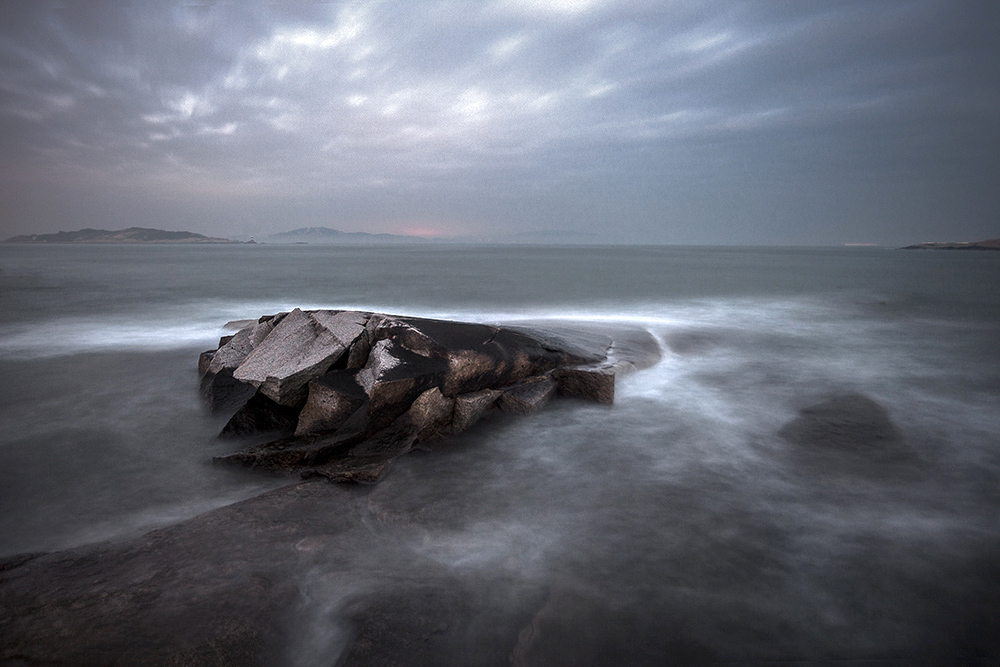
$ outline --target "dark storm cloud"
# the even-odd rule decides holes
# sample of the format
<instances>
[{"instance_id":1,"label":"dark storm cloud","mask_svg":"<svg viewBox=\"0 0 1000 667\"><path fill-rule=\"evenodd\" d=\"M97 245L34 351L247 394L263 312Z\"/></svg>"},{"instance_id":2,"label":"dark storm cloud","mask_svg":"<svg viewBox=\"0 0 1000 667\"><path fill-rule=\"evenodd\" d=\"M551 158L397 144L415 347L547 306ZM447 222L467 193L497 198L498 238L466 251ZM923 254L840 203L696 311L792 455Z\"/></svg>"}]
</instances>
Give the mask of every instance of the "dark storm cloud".
<instances>
[{"instance_id":1,"label":"dark storm cloud","mask_svg":"<svg viewBox=\"0 0 1000 667\"><path fill-rule=\"evenodd\" d=\"M77 227L106 220L179 226L225 234L262 232L309 224L387 231L411 225L477 233L546 227L578 229L628 241L719 242L897 241L924 234L988 235L996 217L998 74L997 11L985 4L944 2L722 3L605 2L600 0L502 0L478 3L442 1L413 3L357 2L275 5L126 5L114 3L0 4L0 139L2 224L12 232Z\"/></svg>"}]
</instances>

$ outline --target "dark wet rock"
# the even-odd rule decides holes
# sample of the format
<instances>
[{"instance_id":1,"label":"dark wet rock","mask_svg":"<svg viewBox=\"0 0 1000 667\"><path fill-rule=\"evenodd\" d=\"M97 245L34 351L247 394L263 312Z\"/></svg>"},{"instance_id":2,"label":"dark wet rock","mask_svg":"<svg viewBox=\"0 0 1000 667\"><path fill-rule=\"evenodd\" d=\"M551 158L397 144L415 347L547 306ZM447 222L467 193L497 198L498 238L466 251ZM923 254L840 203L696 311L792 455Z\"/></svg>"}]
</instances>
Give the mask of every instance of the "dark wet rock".
<instances>
[{"instance_id":1,"label":"dark wet rock","mask_svg":"<svg viewBox=\"0 0 1000 667\"><path fill-rule=\"evenodd\" d=\"M627 330L615 331L612 344L607 353L611 367L619 374L627 368L631 370L643 370L651 367L662 361L662 349L659 342L647 329L628 329Z\"/></svg>"},{"instance_id":2,"label":"dark wet rock","mask_svg":"<svg viewBox=\"0 0 1000 667\"><path fill-rule=\"evenodd\" d=\"M502 412L518 414L530 414L543 406L555 395L557 388L557 382L549 376L544 377L531 378L503 389L496 405Z\"/></svg>"},{"instance_id":3,"label":"dark wet rock","mask_svg":"<svg viewBox=\"0 0 1000 667\"><path fill-rule=\"evenodd\" d=\"M559 350L578 359L580 364L597 364L606 360L608 352L614 344L615 340L609 333L600 329L575 327L564 324L546 322L535 324L519 324L505 328L537 341L544 349Z\"/></svg>"},{"instance_id":4,"label":"dark wet rock","mask_svg":"<svg viewBox=\"0 0 1000 667\"><path fill-rule=\"evenodd\" d=\"M375 336L375 331L384 319L384 316L377 314L370 314L366 323L364 329L352 345L349 351L345 367L348 369L360 369L366 365L372 347L376 341Z\"/></svg>"},{"instance_id":5,"label":"dark wet rock","mask_svg":"<svg viewBox=\"0 0 1000 667\"><path fill-rule=\"evenodd\" d=\"M609 367L567 367L556 369L551 373L557 384L559 395L588 400L608 405L614 404L615 372Z\"/></svg>"},{"instance_id":6,"label":"dark wet rock","mask_svg":"<svg viewBox=\"0 0 1000 667\"><path fill-rule=\"evenodd\" d=\"M233 369L225 368L214 374L209 373L203 377L201 384L201 393L212 412L229 412L245 404L257 391L255 387L237 380L233 376Z\"/></svg>"},{"instance_id":7,"label":"dark wet rock","mask_svg":"<svg viewBox=\"0 0 1000 667\"><path fill-rule=\"evenodd\" d=\"M556 347L552 343L519 330L485 325L416 318L394 318L385 320L375 332L378 337L390 337L408 350L429 358L446 359L447 369L441 383L442 394L451 396L515 383L530 376L542 374L556 367L569 364L603 360L603 354L573 349L566 350Z\"/></svg>"},{"instance_id":8,"label":"dark wet rock","mask_svg":"<svg viewBox=\"0 0 1000 667\"><path fill-rule=\"evenodd\" d=\"M23 565L38 557L46 555L47 552L28 552L2 558L0 558L0 572L14 569Z\"/></svg>"},{"instance_id":9,"label":"dark wet rock","mask_svg":"<svg viewBox=\"0 0 1000 667\"><path fill-rule=\"evenodd\" d=\"M226 455L215 457L214 461L222 463L239 463L249 467L270 470L295 470L310 466L322 465L335 456L344 454L350 450L351 446L362 440L359 433L334 433L332 434L313 434L302 436L291 436L260 444Z\"/></svg>"},{"instance_id":10,"label":"dark wet rock","mask_svg":"<svg viewBox=\"0 0 1000 667\"><path fill-rule=\"evenodd\" d=\"M358 384L355 377L356 371L344 369L331 372L309 383L306 403L299 415L296 430L297 435L336 430L367 401L368 397L363 387Z\"/></svg>"},{"instance_id":11,"label":"dark wet rock","mask_svg":"<svg viewBox=\"0 0 1000 667\"><path fill-rule=\"evenodd\" d=\"M853 393L846 393L833 396L800 410L799 416L781 428L778 434L786 440L799 446L819 451L859 455L881 459L910 458L913 453L894 424L885 408L865 395Z\"/></svg>"},{"instance_id":12,"label":"dark wet rock","mask_svg":"<svg viewBox=\"0 0 1000 667\"><path fill-rule=\"evenodd\" d=\"M413 403L407 413L408 418L419 425L417 436L417 442L424 442L438 438L451 429L454 418L456 399L444 396L437 386L420 395Z\"/></svg>"},{"instance_id":13,"label":"dark wet rock","mask_svg":"<svg viewBox=\"0 0 1000 667\"><path fill-rule=\"evenodd\" d=\"M501 392L491 389L485 389L478 391L461 394L455 397L455 403L453 415L452 428L457 432L469 428L492 409L500 396Z\"/></svg>"},{"instance_id":14,"label":"dark wet rock","mask_svg":"<svg viewBox=\"0 0 1000 667\"><path fill-rule=\"evenodd\" d=\"M379 431L352 447L347 455L351 457L362 458L379 457L389 461L409 452L415 444L421 425L407 414L400 417L387 427Z\"/></svg>"},{"instance_id":15,"label":"dark wet rock","mask_svg":"<svg viewBox=\"0 0 1000 667\"><path fill-rule=\"evenodd\" d=\"M257 389L228 423L223 435L244 435L265 430L296 434L292 437L257 445L218 459L259 467L294 470L311 469L307 474L345 481L375 482L384 475L392 461L420 444L466 429L493 410L516 414L532 413L557 394L612 404L615 375L649 365L659 358L659 345L648 332L627 330L614 337L606 330L576 330L565 325L550 331L528 326L506 327L349 311L294 311L248 323L216 351L205 353L199 363L208 368L202 391L231 397Z\"/></svg>"},{"instance_id":16,"label":"dark wet rock","mask_svg":"<svg viewBox=\"0 0 1000 667\"><path fill-rule=\"evenodd\" d=\"M429 357L418 354L390 339L382 339L373 346L367 365L357 373L357 381L367 392L369 399L368 417L371 431L375 431L386 426L409 409L415 399L427 390L440 384L447 369L444 360L438 357Z\"/></svg>"},{"instance_id":17,"label":"dark wet rock","mask_svg":"<svg viewBox=\"0 0 1000 667\"><path fill-rule=\"evenodd\" d=\"M304 479L320 477L338 483L376 484L384 477L394 457L370 456L372 457L354 457L335 460L322 466L303 470L301 474Z\"/></svg>"},{"instance_id":18,"label":"dark wet rock","mask_svg":"<svg viewBox=\"0 0 1000 667\"><path fill-rule=\"evenodd\" d=\"M207 350L209 351L202 352L199 357L198 368L199 376L203 377L208 371L208 369L215 354L216 350Z\"/></svg>"},{"instance_id":19,"label":"dark wet rock","mask_svg":"<svg viewBox=\"0 0 1000 667\"><path fill-rule=\"evenodd\" d=\"M15 568L0 571L0 665L262 665L289 664L286 648L290 633L294 638L294 613L302 598L298 572L304 553L293 546L318 534L345 534L361 521L356 494L329 485L303 484L274 491L126 542L93 545L30 558Z\"/></svg>"},{"instance_id":20,"label":"dark wet rock","mask_svg":"<svg viewBox=\"0 0 1000 667\"><path fill-rule=\"evenodd\" d=\"M307 313L295 308L276 325L270 333L246 358L233 373L234 379L254 386L274 401L283 405L300 407L305 401L307 383L329 371L364 329L366 314L353 312L320 311L316 313Z\"/></svg>"},{"instance_id":21,"label":"dark wet rock","mask_svg":"<svg viewBox=\"0 0 1000 667\"><path fill-rule=\"evenodd\" d=\"M283 434L290 434L295 431L296 425L299 417L298 411L293 408L276 403L260 392L256 392L247 401L230 419L220 433L220 437L239 437L261 433L277 432Z\"/></svg>"},{"instance_id":22,"label":"dark wet rock","mask_svg":"<svg viewBox=\"0 0 1000 667\"><path fill-rule=\"evenodd\" d=\"M199 370L204 367L200 389L202 395L214 411L230 410L245 403L253 394L252 387L234 378L234 372L256 346L262 342L274 328L272 322L260 323L252 322L224 342L220 341L220 347L208 357L208 353L203 353L199 360Z\"/></svg>"}]
</instances>

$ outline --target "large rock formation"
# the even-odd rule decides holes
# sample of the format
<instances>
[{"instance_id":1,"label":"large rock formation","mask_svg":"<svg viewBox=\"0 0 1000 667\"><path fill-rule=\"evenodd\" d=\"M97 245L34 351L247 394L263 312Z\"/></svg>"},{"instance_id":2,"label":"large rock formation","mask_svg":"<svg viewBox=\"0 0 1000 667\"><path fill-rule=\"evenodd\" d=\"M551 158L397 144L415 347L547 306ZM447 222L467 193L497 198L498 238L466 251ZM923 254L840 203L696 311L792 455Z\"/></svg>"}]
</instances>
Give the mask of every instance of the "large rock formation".
<instances>
[{"instance_id":1,"label":"large rock formation","mask_svg":"<svg viewBox=\"0 0 1000 667\"><path fill-rule=\"evenodd\" d=\"M301 471L304 476L323 476L335 481L378 482L394 459L421 443L466 429L491 411L528 415L557 395L612 404L616 375L653 364L660 358L659 346L649 333L641 330L618 334L617 340L599 332L540 330L527 327L503 327L352 311L296 310L245 322L234 336L222 338L218 349L201 354L202 394L214 409L236 410L221 435L244 436L268 432L284 435L217 459L258 467Z\"/></svg>"}]
</instances>

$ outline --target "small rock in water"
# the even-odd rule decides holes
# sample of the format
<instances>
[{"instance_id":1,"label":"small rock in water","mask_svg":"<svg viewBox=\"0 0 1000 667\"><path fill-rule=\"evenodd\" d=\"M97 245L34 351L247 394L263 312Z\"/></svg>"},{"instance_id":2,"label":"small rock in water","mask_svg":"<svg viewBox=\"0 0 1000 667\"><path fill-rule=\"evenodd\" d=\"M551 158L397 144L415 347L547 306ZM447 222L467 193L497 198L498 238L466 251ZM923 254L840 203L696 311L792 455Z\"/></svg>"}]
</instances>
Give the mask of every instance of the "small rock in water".
<instances>
[{"instance_id":1,"label":"small rock in water","mask_svg":"<svg viewBox=\"0 0 1000 667\"><path fill-rule=\"evenodd\" d=\"M891 420L885 408L866 396L854 393L846 393L832 396L825 400L802 409L799 416L781 428L778 434L789 442L818 451L858 455L869 459L886 460L913 458L914 453Z\"/></svg>"}]
</instances>

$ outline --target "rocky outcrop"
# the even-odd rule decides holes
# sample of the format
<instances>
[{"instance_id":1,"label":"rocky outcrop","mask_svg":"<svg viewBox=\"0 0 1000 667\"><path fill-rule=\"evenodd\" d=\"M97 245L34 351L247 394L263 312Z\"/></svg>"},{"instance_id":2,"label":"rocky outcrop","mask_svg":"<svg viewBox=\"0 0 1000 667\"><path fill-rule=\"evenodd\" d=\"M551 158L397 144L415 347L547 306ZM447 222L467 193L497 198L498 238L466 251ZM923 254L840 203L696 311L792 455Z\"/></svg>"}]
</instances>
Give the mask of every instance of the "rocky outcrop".
<instances>
[{"instance_id":1,"label":"rocky outcrop","mask_svg":"<svg viewBox=\"0 0 1000 667\"><path fill-rule=\"evenodd\" d=\"M352 311L292 311L249 321L232 336L221 339L219 349L203 353L198 363L203 375L200 392L214 409L236 409L221 435L244 436L268 432L284 436L216 459L255 467L301 471L304 476L321 476L336 481L378 482L393 460L422 443L467 429L490 412L524 415L536 411L557 395L612 405L616 375L653 364L659 357L659 346L647 331L630 331L616 340L600 332L544 331L529 327L503 327Z\"/></svg>"},{"instance_id":2,"label":"rocky outcrop","mask_svg":"<svg viewBox=\"0 0 1000 667\"><path fill-rule=\"evenodd\" d=\"M939 250L1000 250L1000 238L970 242L926 242L909 245L900 249Z\"/></svg>"}]
</instances>

